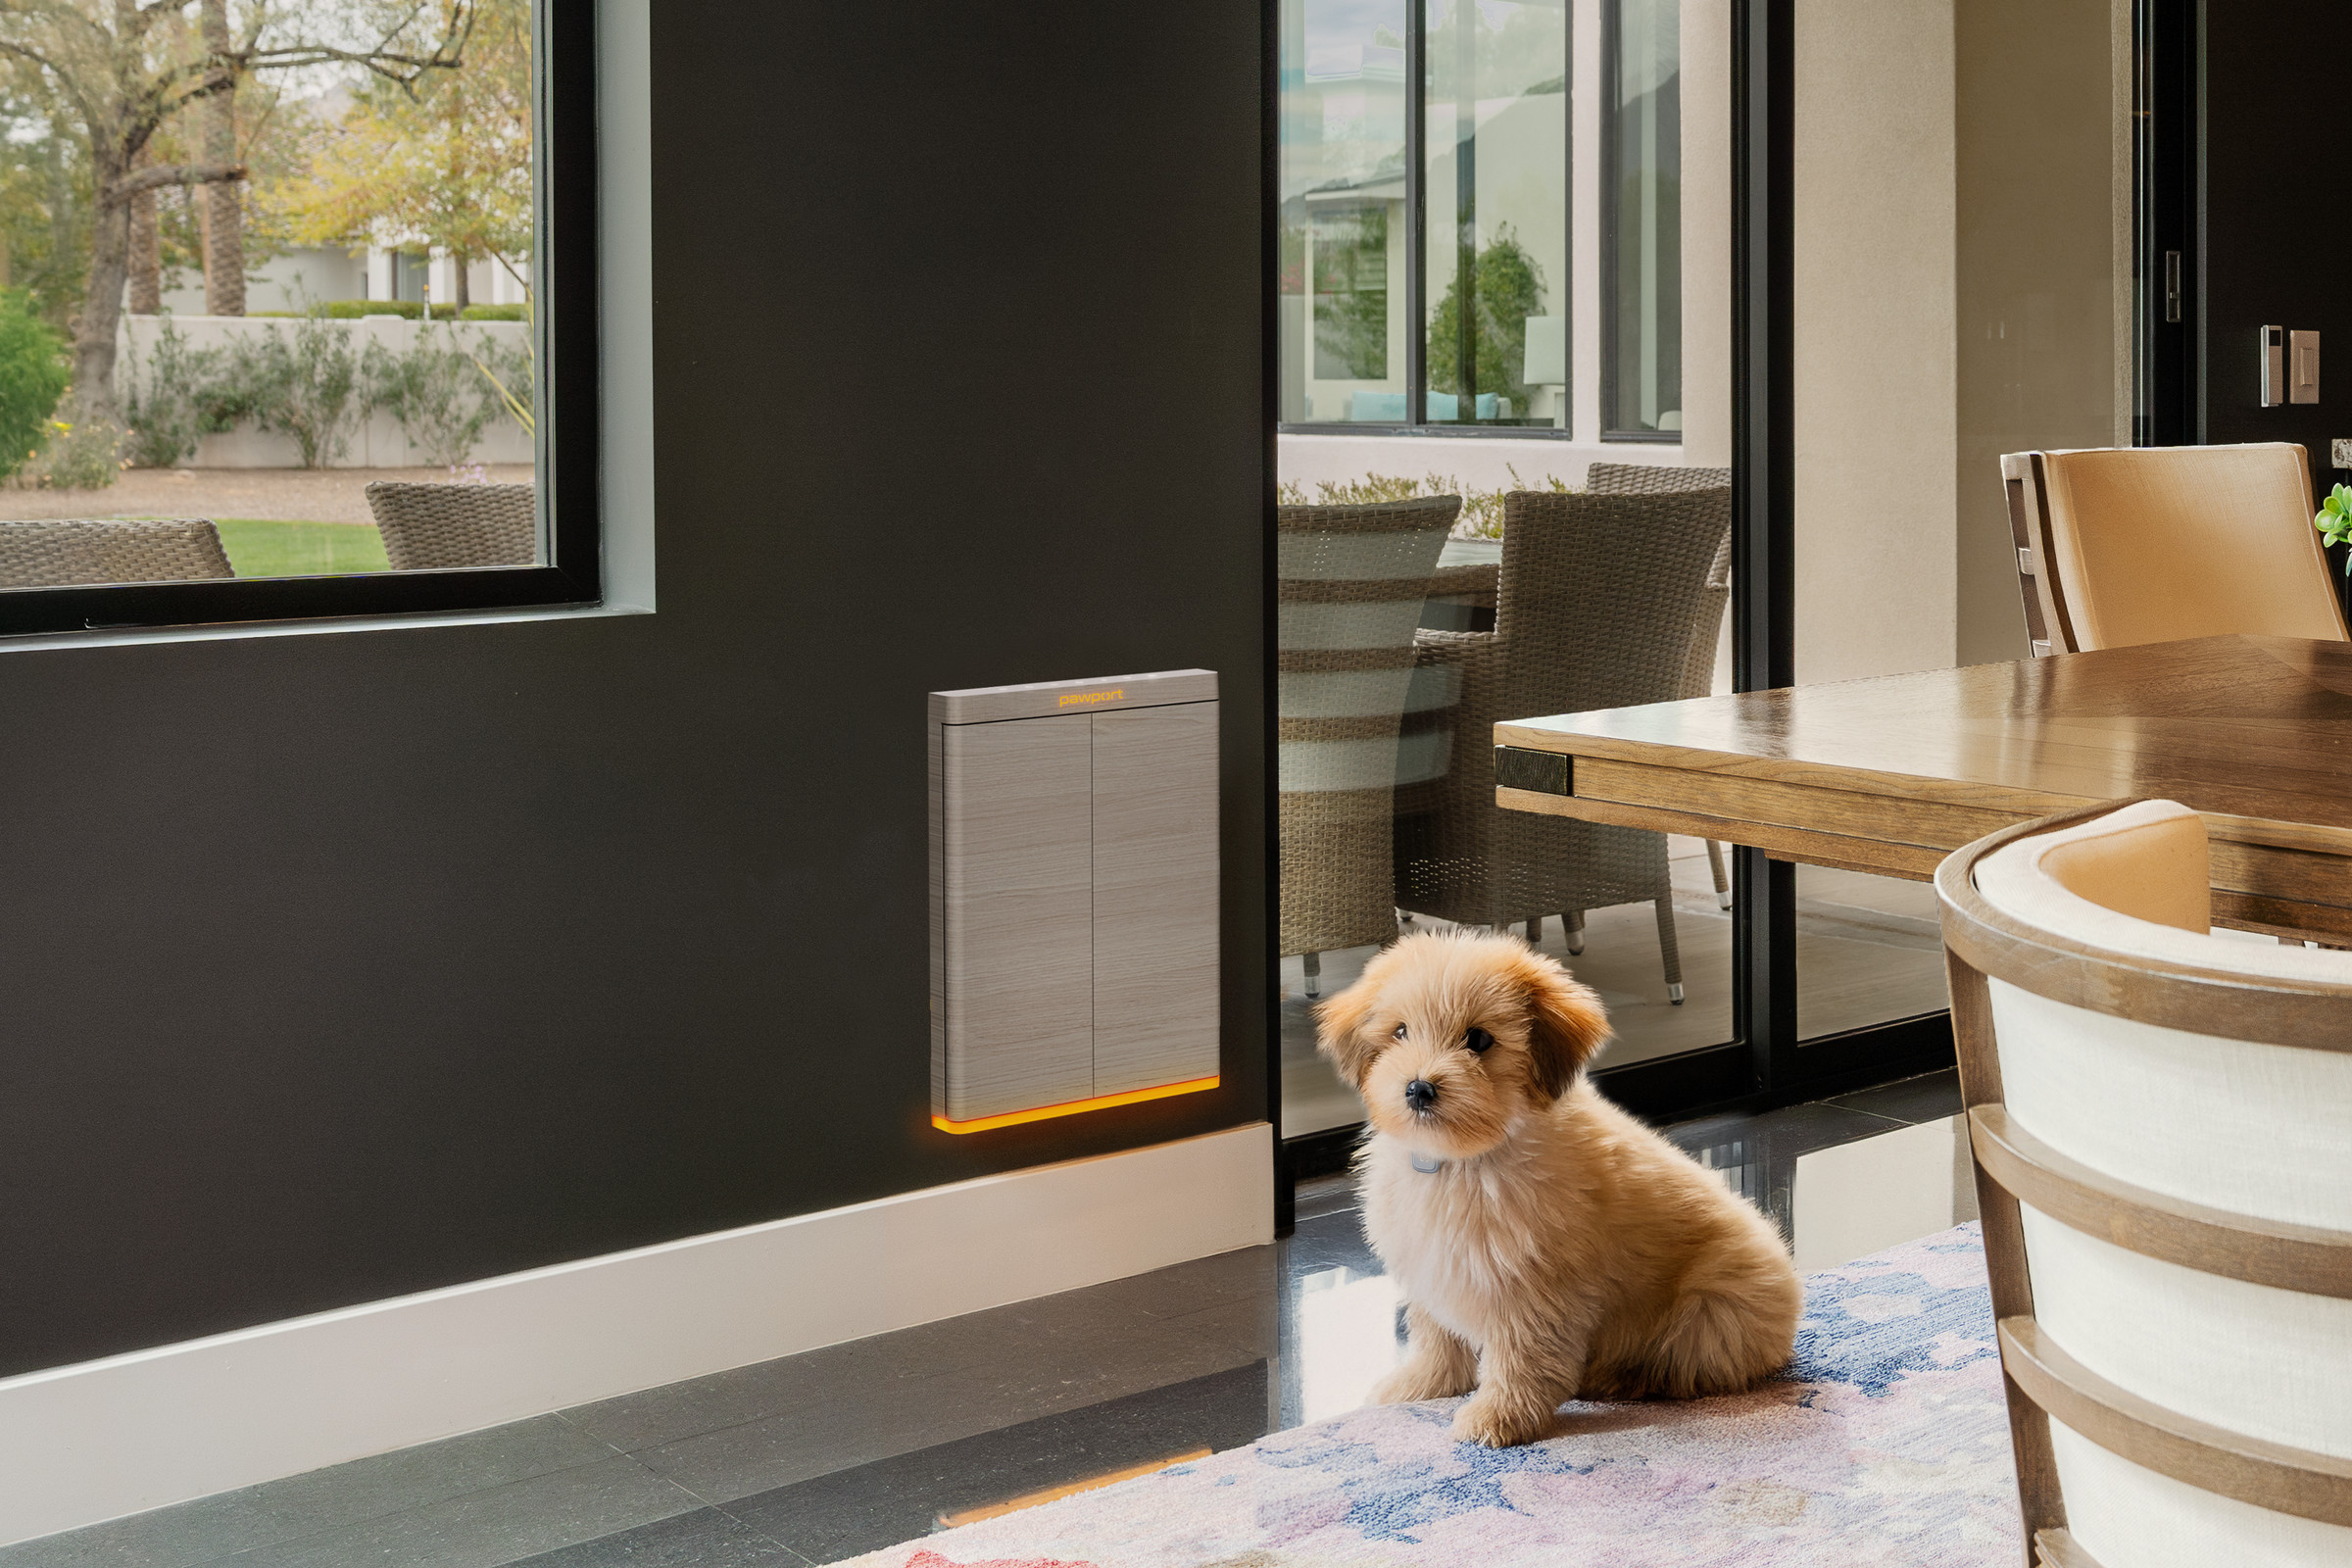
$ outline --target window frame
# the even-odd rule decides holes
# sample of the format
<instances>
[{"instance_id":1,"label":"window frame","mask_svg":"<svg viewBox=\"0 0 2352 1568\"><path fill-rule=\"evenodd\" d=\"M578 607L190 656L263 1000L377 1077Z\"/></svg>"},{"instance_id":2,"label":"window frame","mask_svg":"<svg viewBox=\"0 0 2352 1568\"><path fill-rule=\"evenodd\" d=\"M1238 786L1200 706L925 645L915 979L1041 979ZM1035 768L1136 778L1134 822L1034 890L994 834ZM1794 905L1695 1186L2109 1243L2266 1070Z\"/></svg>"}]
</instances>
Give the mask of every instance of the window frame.
<instances>
[{"instance_id":1,"label":"window frame","mask_svg":"<svg viewBox=\"0 0 2352 1568\"><path fill-rule=\"evenodd\" d=\"M605 597L601 523L598 288L597 7L589 0L536 0L532 21L537 61L533 158L537 204L533 279L537 399L535 449L538 513L548 562L535 565L0 590L0 637L119 632L243 623L368 619L459 612L598 608Z\"/></svg>"},{"instance_id":2,"label":"window frame","mask_svg":"<svg viewBox=\"0 0 2352 1568\"><path fill-rule=\"evenodd\" d=\"M1576 54L1573 0L1563 0L1562 80L1570 111L1563 115L1563 275L1557 290L1571 320L1568 371L1572 379L1561 391L1571 410L1568 424L1551 426L1428 420L1427 298L1429 225L1427 207L1428 0L1405 0L1405 214L1404 274L1405 313L1410 325L1406 339L1406 419L1401 422L1347 421L1277 421L1276 433L1389 437L1397 435L1565 441L1574 439L1575 162L1574 93ZM1279 208L1281 146L1274 147L1277 212ZM1282 353L1276 319L1275 355Z\"/></svg>"}]
</instances>

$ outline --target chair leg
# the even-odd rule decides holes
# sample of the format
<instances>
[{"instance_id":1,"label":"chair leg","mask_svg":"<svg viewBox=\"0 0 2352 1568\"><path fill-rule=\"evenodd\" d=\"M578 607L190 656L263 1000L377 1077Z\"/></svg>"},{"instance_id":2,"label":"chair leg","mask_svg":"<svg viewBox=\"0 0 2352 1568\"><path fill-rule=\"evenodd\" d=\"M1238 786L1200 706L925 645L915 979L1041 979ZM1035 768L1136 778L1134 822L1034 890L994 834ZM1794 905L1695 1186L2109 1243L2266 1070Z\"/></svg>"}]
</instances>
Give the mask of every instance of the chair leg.
<instances>
[{"instance_id":1,"label":"chair leg","mask_svg":"<svg viewBox=\"0 0 2352 1568\"><path fill-rule=\"evenodd\" d=\"M1669 1000L1672 1005L1683 1005L1685 999L1679 956L1679 947L1670 897L1660 897L1654 901L1660 945Z\"/></svg>"},{"instance_id":2,"label":"chair leg","mask_svg":"<svg viewBox=\"0 0 2352 1568\"><path fill-rule=\"evenodd\" d=\"M1311 1001L1319 997L1320 953L1310 952L1300 956L1304 977L1304 996Z\"/></svg>"},{"instance_id":3,"label":"chair leg","mask_svg":"<svg viewBox=\"0 0 2352 1568\"><path fill-rule=\"evenodd\" d=\"M1733 897L1722 846L1717 841L1707 840L1705 844L1719 907L1728 910L1733 906Z\"/></svg>"},{"instance_id":4,"label":"chair leg","mask_svg":"<svg viewBox=\"0 0 2352 1568\"><path fill-rule=\"evenodd\" d=\"M1526 939L1531 946L1540 946L1543 940L1544 928L1544 917L1540 915L1529 918L1526 924Z\"/></svg>"},{"instance_id":5,"label":"chair leg","mask_svg":"<svg viewBox=\"0 0 2352 1568\"><path fill-rule=\"evenodd\" d=\"M1584 917L1582 910L1562 912L1566 952L1571 956L1581 956L1584 951Z\"/></svg>"}]
</instances>

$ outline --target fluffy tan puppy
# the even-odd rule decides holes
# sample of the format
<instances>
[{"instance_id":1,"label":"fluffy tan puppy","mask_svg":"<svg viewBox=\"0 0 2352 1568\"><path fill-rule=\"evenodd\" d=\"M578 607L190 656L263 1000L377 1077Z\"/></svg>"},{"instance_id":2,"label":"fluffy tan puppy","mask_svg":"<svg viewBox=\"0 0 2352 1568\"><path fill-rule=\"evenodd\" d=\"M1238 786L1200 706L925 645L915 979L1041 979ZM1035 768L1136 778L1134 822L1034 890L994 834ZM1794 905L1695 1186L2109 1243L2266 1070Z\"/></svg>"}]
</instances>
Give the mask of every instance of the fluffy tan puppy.
<instances>
[{"instance_id":1,"label":"fluffy tan puppy","mask_svg":"<svg viewBox=\"0 0 2352 1568\"><path fill-rule=\"evenodd\" d=\"M1720 1394L1746 1388L1788 1360L1802 1291L1776 1227L1684 1153L1600 1097L1580 1070L1610 1033L1596 995L1513 936L1416 933L1376 956L1357 983L1318 1007L1319 1046L1362 1095L1374 1131L1357 1158L1367 1235L1406 1299L1410 1342L1405 1361L1373 1391L1377 1403L1474 1395L1454 1420L1454 1438L1504 1447L1544 1437L1564 1400Z\"/></svg>"}]
</instances>

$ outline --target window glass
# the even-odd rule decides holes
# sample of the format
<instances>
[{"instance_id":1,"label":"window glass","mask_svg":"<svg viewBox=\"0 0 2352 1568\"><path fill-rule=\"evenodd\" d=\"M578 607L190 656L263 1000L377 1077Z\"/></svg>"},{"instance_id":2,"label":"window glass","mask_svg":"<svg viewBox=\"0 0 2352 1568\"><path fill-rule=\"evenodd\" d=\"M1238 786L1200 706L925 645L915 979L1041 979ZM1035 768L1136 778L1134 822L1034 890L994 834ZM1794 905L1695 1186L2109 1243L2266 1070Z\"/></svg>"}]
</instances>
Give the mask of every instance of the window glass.
<instances>
[{"instance_id":1,"label":"window glass","mask_svg":"<svg viewBox=\"0 0 2352 1568\"><path fill-rule=\"evenodd\" d=\"M1426 0L1426 308L1427 421L1565 427L1567 283L1567 6L1477 0Z\"/></svg>"},{"instance_id":2,"label":"window glass","mask_svg":"<svg viewBox=\"0 0 2352 1568\"><path fill-rule=\"evenodd\" d=\"M1280 416L1284 423L1461 424L1568 428L1568 10L1564 0L1425 0L1418 16L1401 0L1283 0L1281 44ZM1406 84L1421 81L1418 153Z\"/></svg>"},{"instance_id":3,"label":"window glass","mask_svg":"<svg viewBox=\"0 0 2352 1568\"><path fill-rule=\"evenodd\" d=\"M1401 421L1408 369L1402 345L1405 214L1405 11L1402 0L1283 0L1281 47L1281 418L1289 423L1381 416Z\"/></svg>"},{"instance_id":4,"label":"window glass","mask_svg":"<svg viewBox=\"0 0 2352 1568\"><path fill-rule=\"evenodd\" d=\"M471 0L470 5L178 0L128 8L74 0L0 16L0 43L19 59L0 110L0 589L378 572L407 568L527 566L546 561L538 498L534 24L531 0Z\"/></svg>"},{"instance_id":5,"label":"window glass","mask_svg":"<svg viewBox=\"0 0 2352 1568\"><path fill-rule=\"evenodd\" d=\"M1609 0L1604 205L1604 435L1678 440L1683 426L1681 230L1681 24L1679 0Z\"/></svg>"}]
</instances>

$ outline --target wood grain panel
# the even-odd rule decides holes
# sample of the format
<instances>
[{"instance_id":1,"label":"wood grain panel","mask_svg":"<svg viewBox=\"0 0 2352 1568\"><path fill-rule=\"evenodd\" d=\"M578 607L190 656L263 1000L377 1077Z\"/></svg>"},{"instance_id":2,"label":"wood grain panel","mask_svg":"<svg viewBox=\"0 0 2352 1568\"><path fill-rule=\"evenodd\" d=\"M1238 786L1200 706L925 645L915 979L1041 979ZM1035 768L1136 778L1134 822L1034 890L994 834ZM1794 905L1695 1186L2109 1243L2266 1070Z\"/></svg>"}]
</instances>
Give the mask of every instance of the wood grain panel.
<instances>
[{"instance_id":1,"label":"wood grain panel","mask_svg":"<svg viewBox=\"0 0 2352 1568\"><path fill-rule=\"evenodd\" d=\"M961 1121L1087 1098L1093 1094L1093 993L1092 715L1074 715L949 726L944 729L943 834L946 1023L944 1060L945 1115Z\"/></svg>"},{"instance_id":2,"label":"wood grain panel","mask_svg":"<svg viewBox=\"0 0 2352 1568\"><path fill-rule=\"evenodd\" d=\"M2024 810L1988 808L1904 795L1806 786L1711 771L1698 772L1604 759L1584 759L1573 769L1576 797L1674 808L1760 825L1797 827L1813 831L1948 851L1999 829L2078 803L2070 802Z\"/></svg>"},{"instance_id":3,"label":"wood grain panel","mask_svg":"<svg viewBox=\"0 0 2352 1568\"><path fill-rule=\"evenodd\" d=\"M1762 848L1773 858L1924 881L1932 878L1944 851L1912 845L1886 844L1864 838L1767 825L1667 808L1634 805L1497 787L1495 797L1498 807L1718 840Z\"/></svg>"},{"instance_id":4,"label":"wood grain panel","mask_svg":"<svg viewBox=\"0 0 2352 1568\"><path fill-rule=\"evenodd\" d=\"M2352 858L2247 843L2210 842L2212 885L2218 888L2302 904L2320 904L2352 908Z\"/></svg>"},{"instance_id":5,"label":"wood grain panel","mask_svg":"<svg viewBox=\"0 0 2352 1568\"><path fill-rule=\"evenodd\" d=\"M1211 1076L1219 1071L1218 774L1218 704L1202 703L1096 715L1093 722L1094 861L1094 1094L1110 1095Z\"/></svg>"},{"instance_id":6,"label":"wood grain panel","mask_svg":"<svg viewBox=\"0 0 2352 1568\"><path fill-rule=\"evenodd\" d=\"M1750 845L1780 858L1913 878L1933 874L1933 855L2008 824L2110 800L2168 798L2204 813L2213 847L2217 920L2257 929L2342 937L2352 928L2352 645L2296 639L2228 636L1514 721L1494 726L1496 744L1575 757L1575 796L1568 802L1497 790L1502 806Z\"/></svg>"},{"instance_id":7,"label":"wood grain panel","mask_svg":"<svg viewBox=\"0 0 2352 1568\"><path fill-rule=\"evenodd\" d=\"M2035 798L2171 797L2205 811L2352 833L2352 750L2338 743L2352 723L2352 646L2283 638L2228 636L1516 721L1498 728L1497 739L1519 746L1693 768L1719 767L1793 782L1819 781L1810 770L1824 769L1886 791L1919 789L1954 803L2034 811Z\"/></svg>"}]
</instances>

